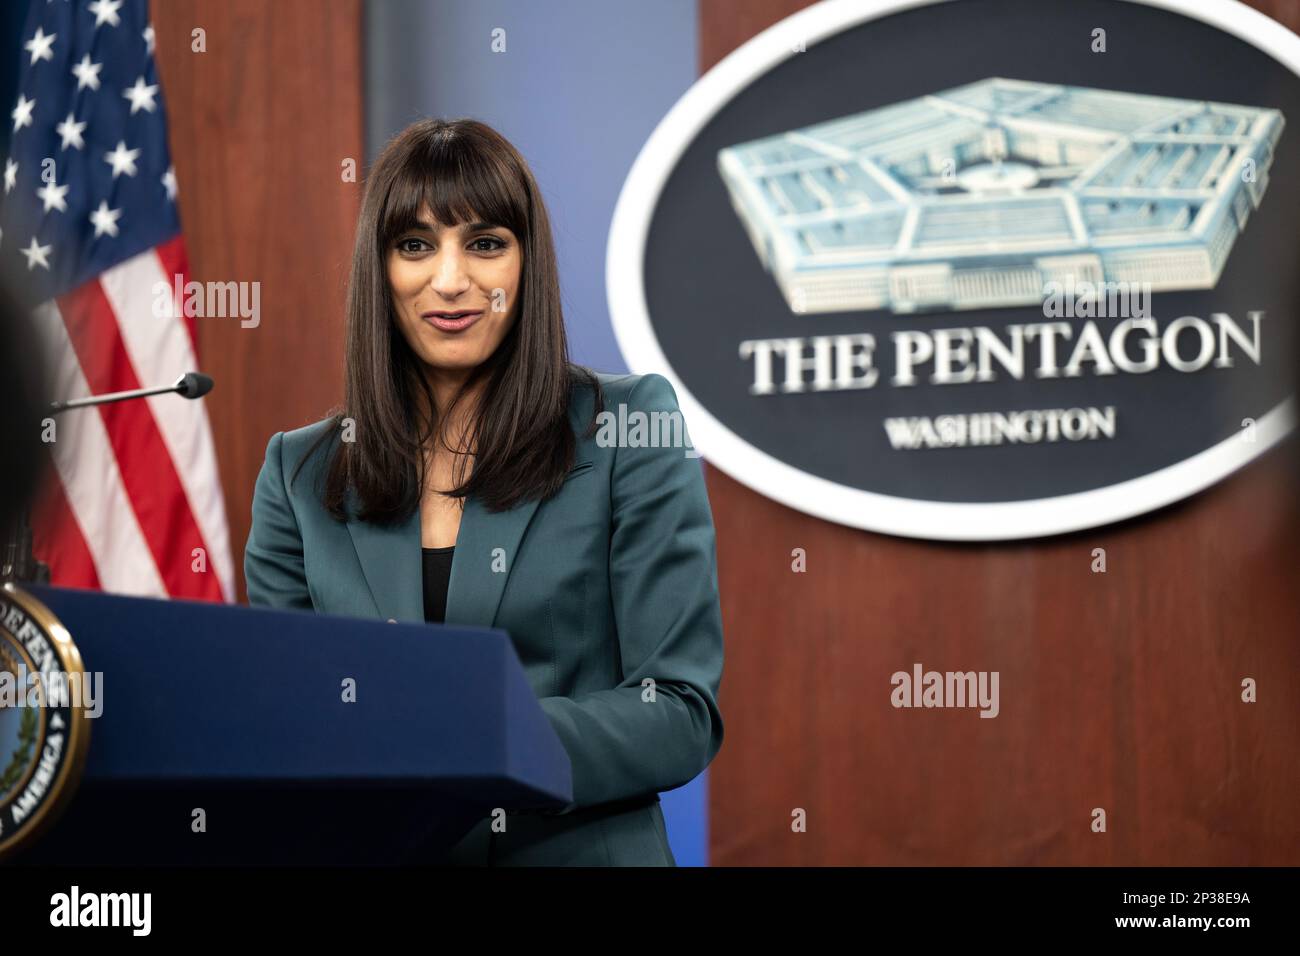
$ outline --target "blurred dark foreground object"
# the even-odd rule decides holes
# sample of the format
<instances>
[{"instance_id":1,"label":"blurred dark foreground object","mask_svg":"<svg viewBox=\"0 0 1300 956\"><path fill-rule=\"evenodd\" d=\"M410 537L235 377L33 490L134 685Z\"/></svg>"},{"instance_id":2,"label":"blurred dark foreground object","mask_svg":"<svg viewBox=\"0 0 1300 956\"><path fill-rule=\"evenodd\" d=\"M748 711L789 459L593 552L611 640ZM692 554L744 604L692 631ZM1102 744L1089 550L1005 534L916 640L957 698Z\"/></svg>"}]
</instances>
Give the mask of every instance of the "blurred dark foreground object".
<instances>
[{"instance_id":1,"label":"blurred dark foreground object","mask_svg":"<svg viewBox=\"0 0 1300 956\"><path fill-rule=\"evenodd\" d=\"M42 451L41 430L42 409L48 400L44 357L32 314L21 307L4 282L0 280L0 577L14 577L28 580L39 577L39 569L30 564L30 533L27 527L27 510L33 499L45 459Z\"/></svg>"}]
</instances>

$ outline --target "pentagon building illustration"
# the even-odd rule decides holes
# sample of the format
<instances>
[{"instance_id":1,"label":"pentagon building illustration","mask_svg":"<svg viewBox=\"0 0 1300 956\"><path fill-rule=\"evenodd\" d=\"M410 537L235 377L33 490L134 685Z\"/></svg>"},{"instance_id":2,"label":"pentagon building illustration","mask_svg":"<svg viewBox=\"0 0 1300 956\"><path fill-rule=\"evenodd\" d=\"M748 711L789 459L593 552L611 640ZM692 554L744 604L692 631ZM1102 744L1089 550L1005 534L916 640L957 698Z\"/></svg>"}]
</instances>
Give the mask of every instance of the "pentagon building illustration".
<instances>
[{"instance_id":1,"label":"pentagon building illustration","mask_svg":"<svg viewBox=\"0 0 1300 956\"><path fill-rule=\"evenodd\" d=\"M849 310L938 311L1040 304L1048 283L1147 282L1152 291L1214 288L1234 242L1263 196L1284 117L1278 110L992 78L947 91L725 148L718 153L718 165L734 206L755 248L794 312L815 313Z\"/></svg>"}]
</instances>

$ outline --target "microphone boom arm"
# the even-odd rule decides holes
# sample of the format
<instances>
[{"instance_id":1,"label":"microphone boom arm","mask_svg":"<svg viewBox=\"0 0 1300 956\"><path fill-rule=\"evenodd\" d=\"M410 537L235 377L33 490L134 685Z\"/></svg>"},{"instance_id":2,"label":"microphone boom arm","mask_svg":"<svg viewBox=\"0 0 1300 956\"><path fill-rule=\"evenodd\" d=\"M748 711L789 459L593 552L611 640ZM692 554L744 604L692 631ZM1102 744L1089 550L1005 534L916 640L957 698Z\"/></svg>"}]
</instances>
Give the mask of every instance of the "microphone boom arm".
<instances>
[{"instance_id":1,"label":"microphone boom arm","mask_svg":"<svg viewBox=\"0 0 1300 956\"><path fill-rule=\"evenodd\" d=\"M200 373L190 372L181 376L170 386L162 386L145 389L136 389L51 403L48 409L49 414L57 414L70 409L96 406L119 401L175 392L187 398L193 399L201 397L211 390L213 383L211 378Z\"/></svg>"}]
</instances>

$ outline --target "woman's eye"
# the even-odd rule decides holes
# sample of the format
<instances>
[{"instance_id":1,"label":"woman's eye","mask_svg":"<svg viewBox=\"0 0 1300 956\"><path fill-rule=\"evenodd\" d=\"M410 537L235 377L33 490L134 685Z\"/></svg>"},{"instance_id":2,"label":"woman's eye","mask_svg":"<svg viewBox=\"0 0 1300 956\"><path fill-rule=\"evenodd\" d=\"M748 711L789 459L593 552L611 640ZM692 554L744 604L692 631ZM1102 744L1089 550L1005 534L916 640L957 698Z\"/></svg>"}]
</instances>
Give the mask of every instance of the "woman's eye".
<instances>
[{"instance_id":1,"label":"woman's eye","mask_svg":"<svg viewBox=\"0 0 1300 956\"><path fill-rule=\"evenodd\" d=\"M471 244L471 248L479 252L489 252L499 250L505 247L506 243L498 237L490 236L485 236L475 239ZM479 245L486 242L488 245Z\"/></svg>"},{"instance_id":2,"label":"woman's eye","mask_svg":"<svg viewBox=\"0 0 1300 956\"><path fill-rule=\"evenodd\" d=\"M427 243L421 239L412 237L399 240L398 245L398 251L409 253L417 253L422 251L427 247Z\"/></svg>"}]
</instances>

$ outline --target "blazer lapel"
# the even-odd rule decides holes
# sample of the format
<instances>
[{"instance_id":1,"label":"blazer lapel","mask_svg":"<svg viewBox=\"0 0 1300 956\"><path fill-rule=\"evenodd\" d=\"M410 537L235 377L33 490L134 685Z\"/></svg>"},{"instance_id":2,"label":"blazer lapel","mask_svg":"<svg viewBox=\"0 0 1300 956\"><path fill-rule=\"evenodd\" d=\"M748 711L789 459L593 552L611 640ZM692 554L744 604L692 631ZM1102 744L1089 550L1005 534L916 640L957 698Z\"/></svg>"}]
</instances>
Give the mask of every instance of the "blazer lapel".
<instances>
[{"instance_id":1,"label":"blazer lapel","mask_svg":"<svg viewBox=\"0 0 1300 956\"><path fill-rule=\"evenodd\" d=\"M503 512L491 513L474 495L466 498L452 563L445 617L445 623L490 627L494 625L498 608L522 538L540 503L538 499L529 500Z\"/></svg>"},{"instance_id":2,"label":"blazer lapel","mask_svg":"<svg viewBox=\"0 0 1300 956\"><path fill-rule=\"evenodd\" d=\"M348 529L365 577L379 614L388 619L419 622L424 620L422 560L420 537L420 518L418 510L405 522L391 526L382 526L359 520L353 516L357 510L355 492L348 490Z\"/></svg>"},{"instance_id":3,"label":"blazer lapel","mask_svg":"<svg viewBox=\"0 0 1300 956\"><path fill-rule=\"evenodd\" d=\"M536 498L503 512L491 513L475 496L468 497L463 511L450 576L445 621L452 624L492 627L521 539L540 503ZM350 518L347 527L380 616L401 621L424 622L422 558L419 509L406 521L389 528ZM350 491L350 514L355 514L356 502Z\"/></svg>"}]
</instances>

